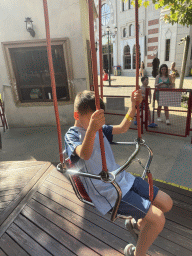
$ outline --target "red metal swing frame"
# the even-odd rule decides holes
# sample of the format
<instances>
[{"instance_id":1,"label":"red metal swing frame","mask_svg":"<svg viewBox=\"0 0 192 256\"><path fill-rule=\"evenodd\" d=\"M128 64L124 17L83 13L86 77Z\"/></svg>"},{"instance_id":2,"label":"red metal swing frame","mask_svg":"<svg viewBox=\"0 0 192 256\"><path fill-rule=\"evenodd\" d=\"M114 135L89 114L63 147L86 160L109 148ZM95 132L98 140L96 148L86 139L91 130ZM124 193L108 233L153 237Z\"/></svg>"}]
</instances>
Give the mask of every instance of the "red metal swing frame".
<instances>
[{"instance_id":1,"label":"red metal swing frame","mask_svg":"<svg viewBox=\"0 0 192 256\"><path fill-rule=\"evenodd\" d=\"M141 125L140 121L139 106L137 109L138 139L134 142L115 143L115 144L130 145L135 145L136 149L133 153L123 165L116 170L109 173L107 169L103 137L102 129L99 130L99 135L101 152L102 162L103 169L101 175L94 175L80 172L80 170L76 170L72 165L69 158L65 158L65 157L62 151L62 146L61 131L57 101L56 92L55 78L51 50L51 45L48 13L47 0L43 0L44 11L46 32L47 48L49 65L51 81L54 106L57 126L59 147L60 159L60 163L57 168L59 171L63 172L67 170L67 173L76 194L80 200L89 204L93 206L93 204L86 191L79 177L80 176L96 179L102 180L104 182L110 182L115 188L117 192L117 199L115 205L112 210L111 219L113 221L118 217L127 218L127 216L121 216L117 214L118 210L122 197L122 193L120 188L115 179L118 174L128 168L131 163L139 152L140 146L145 146L149 153L149 157L147 162L145 166L142 165L144 169L142 177L144 179L147 173L149 181L150 189L150 199L152 202L153 196L153 190L152 177L149 168L153 155L151 149L146 145L144 141L141 137ZM95 45L94 34L93 2L93 0L88 0L89 10L89 17L90 39L92 56L93 78L95 93L96 109L100 109L100 105L98 85L97 64ZM139 42L138 19L138 0L135 0L135 6L136 40L136 90L140 89L139 88ZM100 61L100 72L102 75L102 63L101 20L101 0L99 0L99 28L100 26L99 33L100 37L99 41ZM101 89L101 97L104 95Z\"/></svg>"}]
</instances>

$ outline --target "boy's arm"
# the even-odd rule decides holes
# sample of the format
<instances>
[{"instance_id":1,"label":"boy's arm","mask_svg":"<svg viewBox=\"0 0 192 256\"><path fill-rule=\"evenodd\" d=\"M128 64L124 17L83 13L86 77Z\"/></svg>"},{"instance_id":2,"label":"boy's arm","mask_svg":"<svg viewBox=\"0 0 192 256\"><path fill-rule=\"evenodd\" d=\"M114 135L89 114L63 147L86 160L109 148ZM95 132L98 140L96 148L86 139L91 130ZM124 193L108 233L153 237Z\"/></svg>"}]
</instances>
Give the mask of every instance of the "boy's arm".
<instances>
[{"instance_id":1,"label":"boy's arm","mask_svg":"<svg viewBox=\"0 0 192 256\"><path fill-rule=\"evenodd\" d=\"M105 123L104 110L101 109L96 111L92 114L86 133L82 144L76 147L75 152L81 159L85 160L89 160L92 154L96 133Z\"/></svg>"},{"instance_id":2,"label":"boy's arm","mask_svg":"<svg viewBox=\"0 0 192 256\"><path fill-rule=\"evenodd\" d=\"M130 118L134 118L136 111L136 102L142 103L142 99L141 90L139 90L137 91L131 96L131 100L132 104L131 109L126 113L128 114ZM113 126L112 134L119 134L127 132L127 131L129 128L131 124L131 121L128 120L126 116L125 116L121 123L118 125Z\"/></svg>"},{"instance_id":3,"label":"boy's arm","mask_svg":"<svg viewBox=\"0 0 192 256\"><path fill-rule=\"evenodd\" d=\"M96 133L90 130L86 130L88 131L86 132L85 137L83 141L82 145L80 145L76 147L75 152L81 159L88 160L91 156L93 151L93 147Z\"/></svg>"}]
</instances>

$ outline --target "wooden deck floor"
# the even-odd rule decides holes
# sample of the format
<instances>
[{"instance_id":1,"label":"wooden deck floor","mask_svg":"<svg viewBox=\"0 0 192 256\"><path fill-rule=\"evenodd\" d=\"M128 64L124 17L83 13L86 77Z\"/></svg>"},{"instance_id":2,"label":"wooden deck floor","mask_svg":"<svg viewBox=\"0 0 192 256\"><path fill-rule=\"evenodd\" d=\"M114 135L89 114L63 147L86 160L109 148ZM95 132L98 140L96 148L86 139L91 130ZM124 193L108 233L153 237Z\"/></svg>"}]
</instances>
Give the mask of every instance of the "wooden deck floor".
<instances>
[{"instance_id":1,"label":"wooden deck floor","mask_svg":"<svg viewBox=\"0 0 192 256\"><path fill-rule=\"evenodd\" d=\"M11 163L3 164L0 172L2 185L0 188L0 204L6 203L2 206L0 216L0 255L18 256L19 255L32 255L36 256L40 255L73 255L88 256L101 255L105 256L114 255L123 255L123 251L126 244L133 241L131 235L124 229L124 221L118 219L115 223L109 222L109 216L101 216L99 212L94 208L84 204L77 199L73 191L71 186L65 176L58 172L54 166L46 162L21 162ZM161 183L156 184L163 190L170 194L174 200L174 206L172 211L166 215L166 224L164 229L149 251L147 255L181 255L188 256L192 255L192 193ZM14 165L15 171L11 172L10 170Z\"/></svg>"}]
</instances>

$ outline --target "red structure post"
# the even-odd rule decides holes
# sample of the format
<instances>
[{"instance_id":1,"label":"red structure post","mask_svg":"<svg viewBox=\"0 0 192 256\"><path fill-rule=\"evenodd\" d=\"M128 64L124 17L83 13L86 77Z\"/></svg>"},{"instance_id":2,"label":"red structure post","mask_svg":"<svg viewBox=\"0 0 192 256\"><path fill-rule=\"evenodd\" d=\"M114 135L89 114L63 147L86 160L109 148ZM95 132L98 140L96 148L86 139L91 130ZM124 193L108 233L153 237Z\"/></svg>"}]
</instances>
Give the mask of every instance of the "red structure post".
<instances>
[{"instance_id":1,"label":"red structure post","mask_svg":"<svg viewBox=\"0 0 192 256\"><path fill-rule=\"evenodd\" d=\"M61 127L60 124L59 114L57 100L56 90L55 77L53 64L51 48L50 32L49 25L48 8L47 4L47 0L43 0L44 12L45 22L46 34L47 50L48 56L49 68L51 81L53 100L55 113L57 126L58 140L59 146L60 160L61 164L63 162L62 147Z\"/></svg>"}]
</instances>

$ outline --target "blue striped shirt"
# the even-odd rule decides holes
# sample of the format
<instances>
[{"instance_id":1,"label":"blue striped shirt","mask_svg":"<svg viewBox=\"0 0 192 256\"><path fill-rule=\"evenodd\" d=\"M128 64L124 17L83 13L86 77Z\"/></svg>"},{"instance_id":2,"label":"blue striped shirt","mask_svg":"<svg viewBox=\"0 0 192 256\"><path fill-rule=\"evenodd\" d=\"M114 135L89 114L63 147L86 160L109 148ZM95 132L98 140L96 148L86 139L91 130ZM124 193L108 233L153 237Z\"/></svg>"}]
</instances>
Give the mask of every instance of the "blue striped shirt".
<instances>
[{"instance_id":1,"label":"blue striped shirt","mask_svg":"<svg viewBox=\"0 0 192 256\"><path fill-rule=\"evenodd\" d=\"M78 145L81 145L84 139L86 131L84 128L76 127L71 127L68 131L65 136L65 149L67 154L78 169L82 169L83 172L85 172L97 175L102 171L102 164L100 146L99 138L99 134L97 131L96 135L92 154L89 160L85 160L81 159L74 153L75 149ZM105 215L112 207L114 207L117 196L117 192L112 184L103 182L99 180L87 178L80 177L83 184L88 194L95 206L101 213ZM112 126L104 125L103 128L106 159L108 171L110 172L117 169L119 166L115 161L113 153L109 142L112 142ZM135 177L129 173L124 171L116 177L116 181L119 185L122 191L122 196L124 196L131 188L134 182Z\"/></svg>"}]
</instances>

